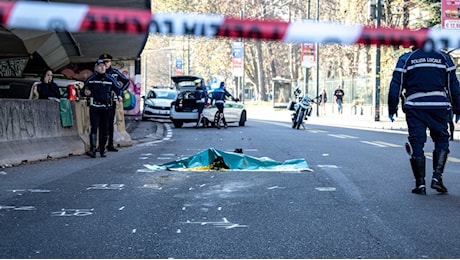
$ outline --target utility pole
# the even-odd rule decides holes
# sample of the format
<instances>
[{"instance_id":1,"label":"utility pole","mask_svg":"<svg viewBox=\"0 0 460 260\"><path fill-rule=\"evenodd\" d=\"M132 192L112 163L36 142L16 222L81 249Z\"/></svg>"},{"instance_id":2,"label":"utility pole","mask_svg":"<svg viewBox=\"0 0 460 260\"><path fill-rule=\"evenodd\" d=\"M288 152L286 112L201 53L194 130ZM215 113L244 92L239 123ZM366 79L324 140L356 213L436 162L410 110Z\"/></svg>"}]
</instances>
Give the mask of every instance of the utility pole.
<instances>
[{"instance_id":1,"label":"utility pole","mask_svg":"<svg viewBox=\"0 0 460 260\"><path fill-rule=\"evenodd\" d=\"M375 121L380 121L380 81L381 80L380 73L380 61L381 55L380 44L376 44L376 75L375 96ZM376 21L377 30L380 26L381 14L381 0L378 0L376 10L377 8L377 23Z\"/></svg>"},{"instance_id":2,"label":"utility pole","mask_svg":"<svg viewBox=\"0 0 460 260\"><path fill-rule=\"evenodd\" d=\"M316 82L316 97L320 96L319 95L319 44L320 43L316 42ZM319 0L316 0L316 19L319 23L319 9L320 5L319 4ZM317 116L319 116L319 102L316 102L316 108Z\"/></svg>"},{"instance_id":3,"label":"utility pole","mask_svg":"<svg viewBox=\"0 0 460 260\"><path fill-rule=\"evenodd\" d=\"M308 89L309 73L309 68L310 67L306 66L305 71L305 94L308 94ZM310 19L310 2L311 0L306 1L308 2L307 9L307 19Z\"/></svg>"}]
</instances>

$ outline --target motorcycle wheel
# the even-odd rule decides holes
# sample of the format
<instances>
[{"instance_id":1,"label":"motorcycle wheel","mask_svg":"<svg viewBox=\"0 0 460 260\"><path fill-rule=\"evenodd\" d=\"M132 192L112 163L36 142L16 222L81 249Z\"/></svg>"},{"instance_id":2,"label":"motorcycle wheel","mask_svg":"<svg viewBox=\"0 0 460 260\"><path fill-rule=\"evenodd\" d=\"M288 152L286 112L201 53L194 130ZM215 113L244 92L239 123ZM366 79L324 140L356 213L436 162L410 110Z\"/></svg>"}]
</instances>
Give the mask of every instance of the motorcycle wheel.
<instances>
[{"instance_id":1,"label":"motorcycle wheel","mask_svg":"<svg viewBox=\"0 0 460 260\"><path fill-rule=\"evenodd\" d=\"M296 128L299 129L301 124L303 123L303 118L305 113L303 112L305 111L300 111L298 116L297 119L297 124Z\"/></svg>"}]
</instances>

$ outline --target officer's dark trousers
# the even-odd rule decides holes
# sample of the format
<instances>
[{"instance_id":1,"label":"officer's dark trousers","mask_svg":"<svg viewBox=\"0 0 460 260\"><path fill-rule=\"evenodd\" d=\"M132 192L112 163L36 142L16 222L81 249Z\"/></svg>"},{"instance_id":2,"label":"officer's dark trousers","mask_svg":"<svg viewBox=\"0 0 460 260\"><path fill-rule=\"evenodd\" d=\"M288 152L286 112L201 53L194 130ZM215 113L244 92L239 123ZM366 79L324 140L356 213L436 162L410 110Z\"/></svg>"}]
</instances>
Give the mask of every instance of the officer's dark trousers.
<instances>
[{"instance_id":1,"label":"officer's dark trousers","mask_svg":"<svg viewBox=\"0 0 460 260\"><path fill-rule=\"evenodd\" d=\"M227 125L225 117L223 113L224 111L224 103L222 103L218 102L220 103L215 103L216 106L219 112L222 113L222 121L226 127L226 125Z\"/></svg>"},{"instance_id":2,"label":"officer's dark trousers","mask_svg":"<svg viewBox=\"0 0 460 260\"><path fill-rule=\"evenodd\" d=\"M198 114L199 118L202 113L204 109L205 105L203 102L197 102Z\"/></svg>"},{"instance_id":3,"label":"officer's dark trousers","mask_svg":"<svg viewBox=\"0 0 460 260\"><path fill-rule=\"evenodd\" d=\"M424 145L427 140L427 132L426 134L427 127L430 131L430 135L434 143L435 152L445 151L449 152L449 144L448 119L450 114L450 110L444 109L408 109L406 112L406 121L408 125L408 129L409 135L408 140L412 147L413 151L412 157L424 157Z\"/></svg>"},{"instance_id":4,"label":"officer's dark trousers","mask_svg":"<svg viewBox=\"0 0 460 260\"><path fill-rule=\"evenodd\" d=\"M215 103L215 104L217 108L220 113L223 113L224 109L224 103Z\"/></svg>"},{"instance_id":5,"label":"officer's dark trousers","mask_svg":"<svg viewBox=\"0 0 460 260\"><path fill-rule=\"evenodd\" d=\"M91 125L90 134L92 136L96 136L99 129L99 135L98 139L99 143L99 148L102 152L105 148L107 142L108 130L109 108L107 107L100 107L90 106L90 121ZM91 144L92 146L96 144Z\"/></svg>"},{"instance_id":6,"label":"officer's dark trousers","mask_svg":"<svg viewBox=\"0 0 460 260\"><path fill-rule=\"evenodd\" d=\"M113 143L114 127L114 121L116 113L116 104L114 101L113 104L109 109L109 113L108 130L108 145L109 147L113 147Z\"/></svg>"}]
</instances>

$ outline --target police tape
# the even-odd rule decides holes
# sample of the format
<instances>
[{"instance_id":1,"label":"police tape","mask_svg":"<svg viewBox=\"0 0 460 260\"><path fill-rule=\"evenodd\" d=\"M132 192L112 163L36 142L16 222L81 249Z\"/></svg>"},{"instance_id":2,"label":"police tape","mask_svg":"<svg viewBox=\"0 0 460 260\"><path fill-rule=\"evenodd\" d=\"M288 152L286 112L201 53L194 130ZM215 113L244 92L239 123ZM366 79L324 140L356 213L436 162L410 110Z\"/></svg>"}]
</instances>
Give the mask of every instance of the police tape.
<instances>
[{"instance_id":1,"label":"police tape","mask_svg":"<svg viewBox=\"0 0 460 260\"><path fill-rule=\"evenodd\" d=\"M293 22L287 22L276 20L241 19L212 14L176 13L157 13L153 14L148 10L92 6L81 4L57 3L50 3L31 1L18 1L16 2L0 2L0 23L9 28L20 28L42 30L54 30L76 32L141 34L150 33L164 35L183 36L187 35L213 38L218 37L254 39L259 40L271 40L292 43L335 43L348 45L355 44L387 45L408 47L413 46L421 47L426 46L438 49L454 49L460 47L460 31L434 28L415 30L384 27L375 27L309 20L304 20Z\"/></svg>"}]
</instances>

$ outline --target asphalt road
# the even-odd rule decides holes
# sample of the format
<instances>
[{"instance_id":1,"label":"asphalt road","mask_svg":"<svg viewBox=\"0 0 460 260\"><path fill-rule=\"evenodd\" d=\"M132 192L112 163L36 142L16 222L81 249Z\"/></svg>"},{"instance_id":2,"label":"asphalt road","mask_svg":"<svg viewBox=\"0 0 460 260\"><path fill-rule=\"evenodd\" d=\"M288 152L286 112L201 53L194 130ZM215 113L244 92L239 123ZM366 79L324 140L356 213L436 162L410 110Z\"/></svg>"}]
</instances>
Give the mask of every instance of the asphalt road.
<instances>
[{"instance_id":1,"label":"asphalt road","mask_svg":"<svg viewBox=\"0 0 460 260\"><path fill-rule=\"evenodd\" d=\"M456 175L460 156L457 142L451 142L451 158L445 169L445 182L450 194L440 195L430 189L426 197L409 193L414 184L403 143L408 139L404 132L392 131L375 131L307 124L305 129L295 130L285 121L248 120L246 127L231 126L227 129L195 128L189 123L178 130L167 123L159 139L156 123L140 121L132 135L136 145L122 149L117 153L109 153L107 158L80 156L41 162L4 169L0 172L0 258L459 258L459 231L460 176ZM242 148L244 154L256 157L268 157L278 161L300 158L305 158L312 171L289 171L283 172L261 171L211 171L201 172L152 170L153 166L195 154L211 147L227 151ZM429 142L426 147L427 153L433 149ZM428 170L432 160L427 160ZM432 175L428 172L427 182Z\"/></svg>"}]
</instances>

